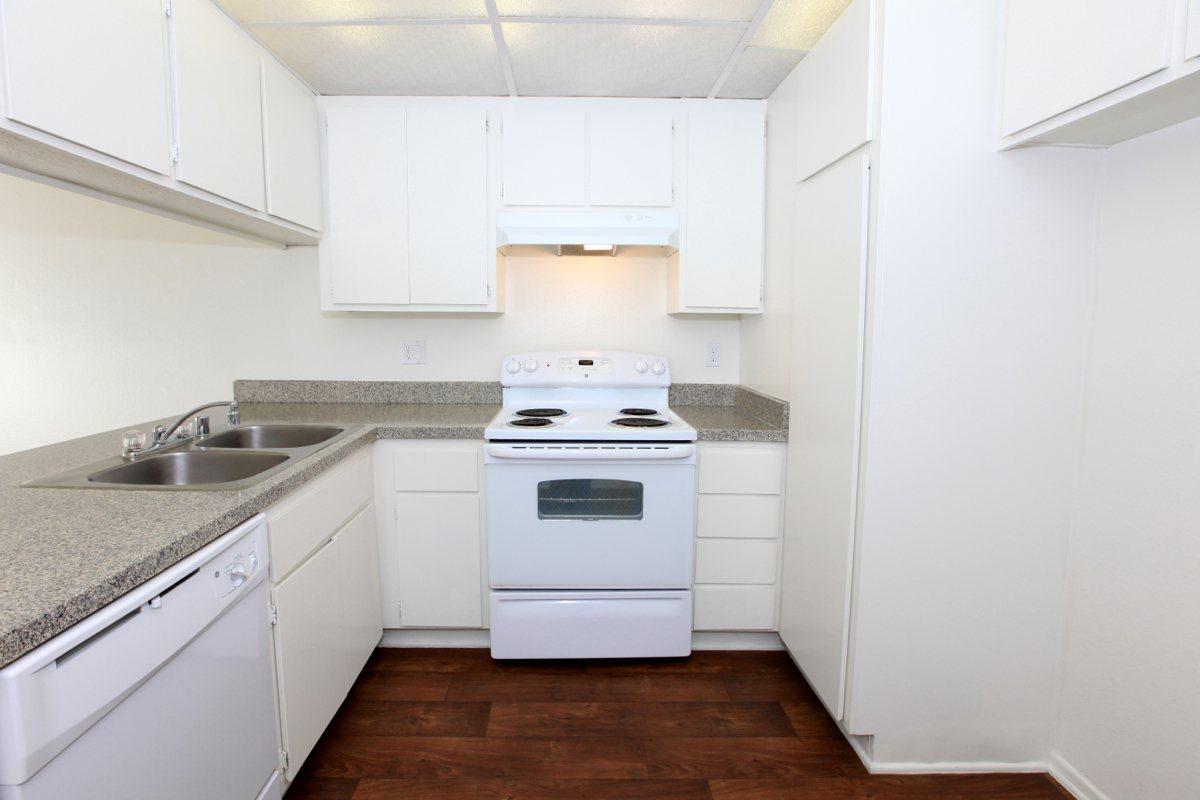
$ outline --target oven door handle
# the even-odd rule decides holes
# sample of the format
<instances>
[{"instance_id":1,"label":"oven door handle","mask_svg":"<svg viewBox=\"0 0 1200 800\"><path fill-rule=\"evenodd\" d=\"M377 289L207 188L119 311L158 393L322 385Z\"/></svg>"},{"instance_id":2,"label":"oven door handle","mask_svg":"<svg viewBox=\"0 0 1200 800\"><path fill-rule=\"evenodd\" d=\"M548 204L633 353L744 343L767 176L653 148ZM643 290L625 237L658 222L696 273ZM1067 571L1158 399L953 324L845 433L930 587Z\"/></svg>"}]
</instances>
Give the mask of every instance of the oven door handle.
<instances>
[{"instance_id":1,"label":"oven door handle","mask_svg":"<svg viewBox=\"0 0 1200 800\"><path fill-rule=\"evenodd\" d=\"M676 460L691 458L695 453L695 444L664 444L642 445L568 444L557 445L525 444L518 445L489 443L485 446L487 455L497 459L546 461L555 460Z\"/></svg>"}]
</instances>

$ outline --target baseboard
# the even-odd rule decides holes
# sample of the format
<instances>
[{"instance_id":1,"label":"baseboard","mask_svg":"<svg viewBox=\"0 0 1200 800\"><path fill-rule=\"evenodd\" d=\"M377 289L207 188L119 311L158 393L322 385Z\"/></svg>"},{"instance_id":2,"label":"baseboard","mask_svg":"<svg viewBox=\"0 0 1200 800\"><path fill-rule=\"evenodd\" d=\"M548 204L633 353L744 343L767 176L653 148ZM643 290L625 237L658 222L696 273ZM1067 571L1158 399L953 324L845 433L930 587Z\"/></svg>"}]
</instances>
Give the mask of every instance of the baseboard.
<instances>
[{"instance_id":1,"label":"baseboard","mask_svg":"<svg viewBox=\"0 0 1200 800\"><path fill-rule=\"evenodd\" d=\"M1051 775L1066 791L1079 800L1109 800L1108 796L1071 764L1058 752L1052 752L1050 758L1049 771Z\"/></svg>"},{"instance_id":2,"label":"baseboard","mask_svg":"<svg viewBox=\"0 0 1200 800\"><path fill-rule=\"evenodd\" d=\"M471 629L385 629L379 646L393 648L409 647L416 648L486 648L490 646L489 630ZM701 631L692 633L692 650L783 650L783 645L776 632L716 632Z\"/></svg>"},{"instance_id":3,"label":"baseboard","mask_svg":"<svg viewBox=\"0 0 1200 800\"><path fill-rule=\"evenodd\" d=\"M1050 773L1050 765L1043 761L1013 762L995 762L991 761L959 762L952 761L938 762L880 762L867 758L864 762L871 774L963 774L986 773ZM864 755L860 751L860 759Z\"/></svg>"}]
</instances>

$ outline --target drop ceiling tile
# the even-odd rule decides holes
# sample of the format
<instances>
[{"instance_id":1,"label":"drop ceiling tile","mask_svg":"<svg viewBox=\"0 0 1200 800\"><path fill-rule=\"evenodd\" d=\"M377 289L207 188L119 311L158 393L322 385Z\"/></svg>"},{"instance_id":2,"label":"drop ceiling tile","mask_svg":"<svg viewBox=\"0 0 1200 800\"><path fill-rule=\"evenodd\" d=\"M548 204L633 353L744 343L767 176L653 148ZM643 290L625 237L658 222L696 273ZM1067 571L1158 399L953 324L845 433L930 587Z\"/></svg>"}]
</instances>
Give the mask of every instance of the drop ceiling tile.
<instances>
[{"instance_id":1,"label":"drop ceiling tile","mask_svg":"<svg viewBox=\"0 0 1200 800\"><path fill-rule=\"evenodd\" d=\"M761 0L497 0L498 11L503 16L525 16L622 19L672 19L750 21Z\"/></svg>"},{"instance_id":2,"label":"drop ceiling tile","mask_svg":"<svg viewBox=\"0 0 1200 800\"><path fill-rule=\"evenodd\" d=\"M532 96L704 97L708 94L740 38L741 28L731 27L580 23L517 23L505 21L502 25L519 95Z\"/></svg>"},{"instance_id":3,"label":"drop ceiling tile","mask_svg":"<svg viewBox=\"0 0 1200 800\"><path fill-rule=\"evenodd\" d=\"M849 4L852 0L774 0L771 8L749 43L753 46L762 47L809 50Z\"/></svg>"},{"instance_id":4,"label":"drop ceiling tile","mask_svg":"<svg viewBox=\"0 0 1200 800\"><path fill-rule=\"evenodd\" d=\"M246 23L265 22L303 22L319 20L347 20L457 18L488 17L484 0L217 0L234 17Z\"/></svg>"},{"instance_id":5,"label":"drop ceiling tile","mask_svg":"<svg viewBox=\"0 0 1200 800\"><path fill-rule=\"evenodd\" d=\"M352 25L330 26L255 26L250 29L267 46L323 95L507 95L491 28L486 24L456 24L452 25Z\"/></svg>"},{"instance_id":6,"label":"drop ceiling tile","mask_svg":"<svg viewBox=\"0 0 1200 800\"><path fill-rule=\"evenodd\" d=\"M804 57L806 51L798 50L766 49L750 47L735 61L734 66L717 95L721 98L763 99L769 95Z\"/></svg>"}]
</instances>

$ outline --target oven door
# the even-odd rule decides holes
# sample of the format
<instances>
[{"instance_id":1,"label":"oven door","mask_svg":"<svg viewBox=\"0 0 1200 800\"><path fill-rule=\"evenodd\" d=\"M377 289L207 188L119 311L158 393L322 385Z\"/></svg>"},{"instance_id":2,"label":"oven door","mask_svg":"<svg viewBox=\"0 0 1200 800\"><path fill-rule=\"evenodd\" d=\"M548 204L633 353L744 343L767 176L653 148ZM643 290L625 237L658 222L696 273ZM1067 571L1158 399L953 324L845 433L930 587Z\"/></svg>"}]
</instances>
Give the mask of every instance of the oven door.
<instances>
[{"instance_id":1,"label":"oven door","mask_svg":"<svg viewBox=\"0 0 1200 800\"><path fill-rule=\"evenodd\" d=\"M489 455L486 466L489 579L492 588L596 589L688 589L692 582L695 458L636 459L564 457L506 459Z\"/></svg>"}]
</instances>

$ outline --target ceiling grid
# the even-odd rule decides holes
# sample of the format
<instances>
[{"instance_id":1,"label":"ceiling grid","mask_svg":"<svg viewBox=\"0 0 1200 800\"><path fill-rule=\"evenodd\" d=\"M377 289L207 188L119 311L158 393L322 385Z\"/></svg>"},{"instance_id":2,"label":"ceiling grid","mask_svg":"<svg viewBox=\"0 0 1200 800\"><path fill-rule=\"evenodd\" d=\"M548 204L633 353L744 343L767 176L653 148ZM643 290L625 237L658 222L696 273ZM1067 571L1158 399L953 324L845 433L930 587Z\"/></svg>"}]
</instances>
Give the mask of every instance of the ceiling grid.
<instances>
[{"instance_id":1,"label":"ceiling grid","mask_svg":"<svg viewBox=\"0 0 1200 800\"><path fill-rule=\"evenodd\" d=\"M851 0L217 0L229 13L320 93L330 95L576 96L765 98L794 67Z\"/></svg>"}]
</instances>

